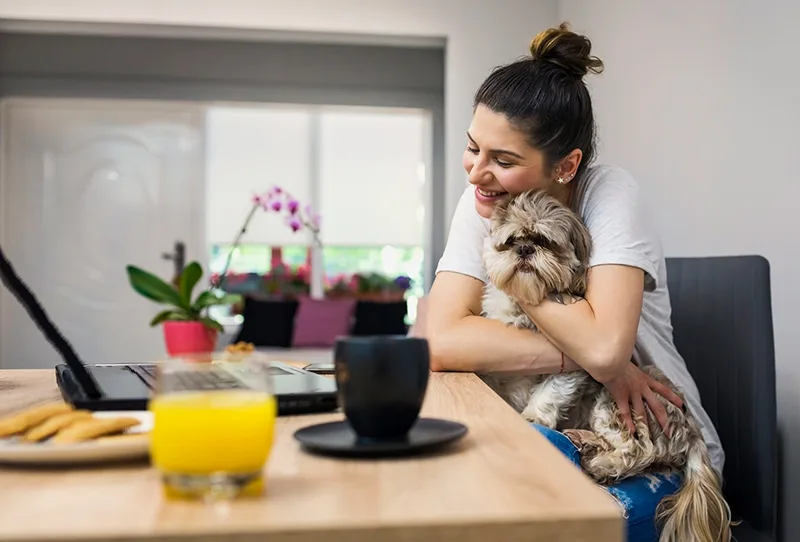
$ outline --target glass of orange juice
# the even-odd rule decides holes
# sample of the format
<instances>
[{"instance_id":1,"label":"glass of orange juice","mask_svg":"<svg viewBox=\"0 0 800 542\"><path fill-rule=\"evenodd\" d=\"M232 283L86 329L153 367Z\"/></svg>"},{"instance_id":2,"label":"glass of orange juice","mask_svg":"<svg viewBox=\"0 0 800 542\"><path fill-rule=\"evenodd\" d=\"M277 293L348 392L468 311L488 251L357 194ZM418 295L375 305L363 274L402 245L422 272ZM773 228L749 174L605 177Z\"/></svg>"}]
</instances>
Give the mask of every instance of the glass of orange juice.
<instances>
[{"instance_id":1,"label":"glass of orange juice","mask_svg":"<svg viewBox=\"0 0 800 542\"><path fill-rule=\"evenodd\" d=\"M222 500L242 496L261 495L264 487L264 469L272 448L277 406L273 393L268 365L245 358L234 362L174 358L159 366L155 392L148 406L154 417L154 425L151 435L151 457L153 464L161 473L166 496L176 498L199 498L205 500Z\"/></svg>"}]
</instances>

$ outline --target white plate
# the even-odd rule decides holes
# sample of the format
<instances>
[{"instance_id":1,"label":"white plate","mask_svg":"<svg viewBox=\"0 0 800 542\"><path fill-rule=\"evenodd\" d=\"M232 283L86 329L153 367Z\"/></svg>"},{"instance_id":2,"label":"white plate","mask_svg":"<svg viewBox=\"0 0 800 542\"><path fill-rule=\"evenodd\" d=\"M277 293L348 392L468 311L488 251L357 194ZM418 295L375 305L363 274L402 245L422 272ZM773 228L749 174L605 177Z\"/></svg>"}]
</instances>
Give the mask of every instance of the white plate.
<instances>
[{"instance_id":1,"label":"white plate","mask_svg":"<svg viewBox=\"0 0 800 542\"><path fill-rule=\"evenodd\" d=\"M99 442L91 441L69 445L54 445L47 442L39 443L20 443L18 437L0 439L0 464L33 465L61 465L95 463L138 459L147 457L149 453L149 439L145 438L107 442ZM105 411L92 414L97 418L118 417L134 417L141 420L141 424L128 430L126 434L147 433L152 429L153 421L151 413L146 411L127 411L121 412Z\"/></svg>"}]
</instances>

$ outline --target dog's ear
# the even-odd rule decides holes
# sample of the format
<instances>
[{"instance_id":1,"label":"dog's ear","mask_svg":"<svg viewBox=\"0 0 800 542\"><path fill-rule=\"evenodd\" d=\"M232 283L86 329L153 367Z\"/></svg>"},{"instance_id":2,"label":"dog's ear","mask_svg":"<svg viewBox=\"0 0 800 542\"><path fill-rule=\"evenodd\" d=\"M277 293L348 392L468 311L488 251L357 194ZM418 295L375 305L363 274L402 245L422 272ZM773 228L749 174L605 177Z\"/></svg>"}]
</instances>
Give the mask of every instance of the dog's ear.
<instances>
[{"instance_id":1,"label":"dog's ear","mask_svg":"<svg viewBox=\"0 0 800 542\"><path fill-rule=\"evenodd\" d=\"M586 289L586 283L592 247L591 236L588 230L578 215L574 212L570 212L570 240L574 248L576 258L578 261L578 267L574 270L574 274L571 287L571 292L576 295L584 296Z\"/></svg>"}]
</instances>

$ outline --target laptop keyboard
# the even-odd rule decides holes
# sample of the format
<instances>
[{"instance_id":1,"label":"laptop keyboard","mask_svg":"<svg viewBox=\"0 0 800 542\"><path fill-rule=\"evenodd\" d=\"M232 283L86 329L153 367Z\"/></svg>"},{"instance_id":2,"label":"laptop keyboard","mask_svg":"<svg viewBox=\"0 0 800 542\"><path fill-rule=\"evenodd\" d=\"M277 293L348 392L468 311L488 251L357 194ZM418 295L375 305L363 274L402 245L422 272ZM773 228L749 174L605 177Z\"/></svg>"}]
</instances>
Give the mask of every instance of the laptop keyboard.
<instances>
[{"instance_id":1,"label":"laptop keyboard","mask_svg":"<svg viewBox=\"0 0 800 542\"><path fill-rule=\"evenodd\" d=\"M235 389L245 387L234 375L222 370L214 371L191 371L172 373L172 377L176 379L184 389L207 390ZM157 369L157 365L131 365L126 367L142 379L148 386L153 387L155 383ZM292 373L278 367L270 366L267 371L271 375L287 375Z\"/></svg>"},{"instance_id":2,"label":"laptop keyboard","mask_svg":"<svg viewBox=\"0 0 800 542\"><path fill-rule=\"evenodd\" d=\"M175 387L187 390L216 390L235 389L245 387L238 379L223 371L188 371L172 373L172 377L178 385Z\"/></svg>"}]
</instances>

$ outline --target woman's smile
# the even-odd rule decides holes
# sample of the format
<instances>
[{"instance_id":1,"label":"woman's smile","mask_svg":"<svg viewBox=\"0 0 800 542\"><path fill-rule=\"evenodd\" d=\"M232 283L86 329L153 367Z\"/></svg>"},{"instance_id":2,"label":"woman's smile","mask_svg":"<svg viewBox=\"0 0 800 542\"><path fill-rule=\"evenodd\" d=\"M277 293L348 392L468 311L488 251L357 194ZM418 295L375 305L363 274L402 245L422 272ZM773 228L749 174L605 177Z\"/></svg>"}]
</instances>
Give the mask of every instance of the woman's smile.
<instances>
[{"instance_id":1,"label":"woman's smile","mask_svg":"<svg viewBox=\"0 0 800 542\"><path fill-rule=\"evenodd\" d=\"M475 196L478 201L489 204L493 204L505 197L509 193L505 191L492 191L484 189L480 187L476 186L475 189Z\"/></svg>"}]
</instances>

